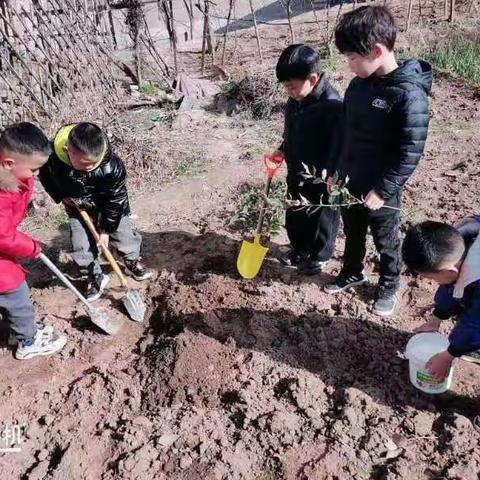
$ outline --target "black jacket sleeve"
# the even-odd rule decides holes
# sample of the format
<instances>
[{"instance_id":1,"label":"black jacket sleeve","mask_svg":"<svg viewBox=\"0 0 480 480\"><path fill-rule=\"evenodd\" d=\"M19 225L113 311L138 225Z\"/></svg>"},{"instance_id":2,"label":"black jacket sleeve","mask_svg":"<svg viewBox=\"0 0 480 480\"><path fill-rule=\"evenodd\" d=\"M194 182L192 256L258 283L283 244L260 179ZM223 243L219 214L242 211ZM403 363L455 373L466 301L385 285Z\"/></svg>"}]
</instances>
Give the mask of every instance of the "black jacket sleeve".
<instances>
[{"instance_id":1,"label":"black jacket sleeve","mask_svg":"<svg viewBox=\"0 0 480 480\"><path fill-rule=\"evenodd\" d=\"M412 174L418 164L423 153L427 136L429 120L428 105L428 98L424 91L417 90L412 91L405 91L402 99L395 105L392 113L395 117L395 128L397 128L399 133L399 148L397 157L384 174L374 189L380 196L386 200L392 197L401 189Z\"/></svg>"},{"instance_id":2,"label":"black jacket sleeve","mask_svg":"<svg viewBox=\"0 0 480 480\"><path fill-rule=\"evenodd\" d=\"M125 210L125 206L128 201L128 195L126 185L126 170L121 159L114 155L113 161L116 165L107 176L104 177L106 196L106 200L102 210L100 222L100 231L104 233L113 233L117 229Z\"/></svg>"},{"instance_id":3,"label":"black jacket sleeve","mask_svg":"<svg viewBox=\"0 0 480 480\"><path fill-rule=\"evenodd\" d=\"M340 100L331 100L330 106L329 137L331 142L329 150L330 151L327 163L327 172L329 176L333 175L337 171L340 175L341 167L340 160L342 153L344 141L343 109L343 102Z\"/></svg>"},{"instance_id":4,"label":"black jacket sleeve","mask_svg":"<svg viewBox=\"0 0 480 480\"><path fill-rule=\"evenodd\" d=\"M53 160L52 155L47 162L47 163L42 166L39 173L39 178L45 190L56 203L61 202L64 197L63 190L59 184L53 168Z\"/></svg>"}]
</instances>

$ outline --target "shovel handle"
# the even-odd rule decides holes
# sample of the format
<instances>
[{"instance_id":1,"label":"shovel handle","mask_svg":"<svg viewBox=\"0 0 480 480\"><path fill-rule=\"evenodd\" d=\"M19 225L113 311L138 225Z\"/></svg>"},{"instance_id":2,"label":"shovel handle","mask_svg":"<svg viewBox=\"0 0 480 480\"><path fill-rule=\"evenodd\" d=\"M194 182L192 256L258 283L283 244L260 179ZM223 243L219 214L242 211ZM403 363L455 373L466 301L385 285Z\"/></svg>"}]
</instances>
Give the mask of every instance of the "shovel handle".
<instances>
[{"instance_id":1,"label":"shovel handle","mask_svg":"<svg viewBox=\"0 0 480 480\"><path fill-rule=\"evenodd\" d=\"M277 173L283 162L284 158L285 157L266 154L264 156L264 163L266 167L267 175L269 178L273 178L273 176Z\"/></svg>"},{"instance_id":2,"label":"shovel handle","mask_svg":"<svg viewBox=\"0 0 480 480\"><path fill-rule=\"evenodd\" d=\"M76 296L84 305L89 313L90 313L92 309L90 305L80 292L76 288L68 279L45 254L41 253L39 257L42 262L64 283L66 287L72 291Z\"/></svg>"},{"instance_id":3,"label":"shovel handle","mask_svg":"<svg viewBox=\"0 0 480 480\"><path fill-rule=\"evenodd\" d=\"M104 244L100 242L100 237L88 213L82 210L78 209L79 214L96 242L100 247L104 256L110 264L112 268L118 277L121 283L124 288L128 288L128 284L126 279L121 270L117 262L113 256L110 251Z\"/></svg>"}]
</instances>

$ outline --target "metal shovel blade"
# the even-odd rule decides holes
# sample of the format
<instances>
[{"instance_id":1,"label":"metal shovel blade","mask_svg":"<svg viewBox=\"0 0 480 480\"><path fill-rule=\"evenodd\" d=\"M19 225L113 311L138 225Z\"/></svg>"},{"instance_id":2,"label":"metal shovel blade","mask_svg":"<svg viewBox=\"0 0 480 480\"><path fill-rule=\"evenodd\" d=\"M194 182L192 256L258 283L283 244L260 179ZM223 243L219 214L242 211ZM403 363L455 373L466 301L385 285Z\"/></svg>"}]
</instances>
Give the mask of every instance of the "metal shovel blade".
<instances>
[{"instance_id":1,"label":"metal shovel blade","mask_svg":"<svg viewBox=\"0 0 480 480\"><path fill-rule=\"evenodd\" d=\"M144 320L146 312L146 306L144 302L142 297L138 291L134 290L128 290L125 296L121 299L129 315L134 321L141 322Z\"/></svg>"},{"instance_id":2,"label":"metal shovel blade","mask_svg":"<svg viewBox=\"0 0 480 480\"><path fill-rule=\"evenodd\" d=\"M92 322L93 323L108 334L113 335L117 334L120 330L123 324L122 320L118 318L112 318L104 309L100 308L89 308L88 311L89 316Z\"/></svg>"},{"instance_id":3,"label":"metal shovel blade","mask_svg":"<svg viewBox=\"0 0 480 480\"><path fill-rule=\"evenodd\" d=\"M246 279L253 279L258 273L263 263L265 257L269 249L261 245L260 240L260 235L256 234L253 242L243 241L237 261L237 268L241 276Z\"/></svg>"}]
</instances>

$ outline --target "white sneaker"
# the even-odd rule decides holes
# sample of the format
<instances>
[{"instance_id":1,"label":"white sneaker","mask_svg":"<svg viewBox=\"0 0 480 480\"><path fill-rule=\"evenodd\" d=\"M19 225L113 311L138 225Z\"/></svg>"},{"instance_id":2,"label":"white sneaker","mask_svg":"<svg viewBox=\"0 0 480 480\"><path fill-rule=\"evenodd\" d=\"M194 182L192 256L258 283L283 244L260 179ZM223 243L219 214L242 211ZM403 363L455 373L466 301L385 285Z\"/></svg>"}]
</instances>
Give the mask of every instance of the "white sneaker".
<instances>
[{"instance_id":1,"label":"white sneaker","mask_svg":"<svg viewBox=\"0 0 480 480\"><path fill-rule=\"evenodd\" d=\"M45 325L47 326L37 328L38 331L41 331L43 336L47 336L51 337L54 331L53 326L49 325ZM18 340L16 336L13 332L11 332L8 339L8 347L13 348L18 346Z\"/></svg>"},{"instance_id":2,"label":"white sneaker","mask_svg":"<svg viewBox=\"0 0 480 480\"><path fill-rule=\"evenodd\" d=\"M50 355L58 352L63 349L67 342L67 336L57 334L52 327L48 326L41 329L38 329L33 344L26 346L19 344L15 354L15 357L20 360L27 360L40 355Z\"/></svg>"}]
</instances>

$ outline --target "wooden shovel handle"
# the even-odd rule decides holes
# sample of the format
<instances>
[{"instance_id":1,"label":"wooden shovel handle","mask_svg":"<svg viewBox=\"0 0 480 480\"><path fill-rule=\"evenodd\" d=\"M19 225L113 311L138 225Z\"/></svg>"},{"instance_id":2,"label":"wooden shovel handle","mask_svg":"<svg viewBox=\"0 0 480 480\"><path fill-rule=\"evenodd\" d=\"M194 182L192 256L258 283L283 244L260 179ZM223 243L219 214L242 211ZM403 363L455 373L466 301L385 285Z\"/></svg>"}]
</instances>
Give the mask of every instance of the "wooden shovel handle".
<instances>
[{"instance_id":1,"label":"wooden shovel handle","mask_svg":"<svg viewBox=\"0 0 480 480\"><path fill-rule=\"evenodd\" d=\"M79 212L84 222L91 233L96 243L99 244L103 254L107 260L118 277L123 287L128 288L128 283L119 266L117 262L113 256L108 248L104 245L100 243L100 237L88 213L84 211L79 209Z\"/></svg>"}]
</instances>

